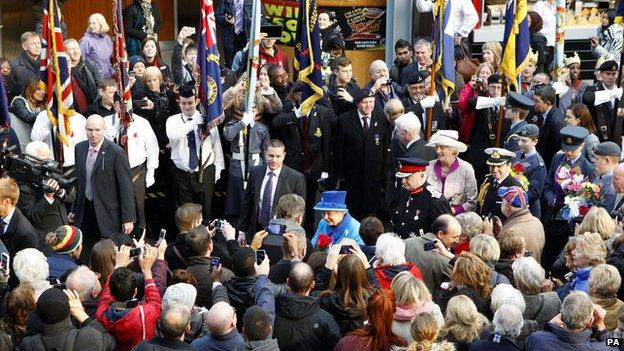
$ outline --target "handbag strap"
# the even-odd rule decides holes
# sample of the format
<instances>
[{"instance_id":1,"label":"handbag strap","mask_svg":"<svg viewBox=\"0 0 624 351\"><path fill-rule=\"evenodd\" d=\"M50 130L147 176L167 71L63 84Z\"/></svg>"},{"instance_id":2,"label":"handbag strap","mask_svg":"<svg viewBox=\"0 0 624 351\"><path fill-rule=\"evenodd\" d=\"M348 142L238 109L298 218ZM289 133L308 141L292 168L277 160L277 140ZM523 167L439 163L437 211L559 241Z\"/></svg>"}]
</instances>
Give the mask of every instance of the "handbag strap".
<instances>
[{"instance_id":1,"label":"handbag strap","mask_svg":"<svg viewBox=\"0 0 624 351\"><path fill-rule=\"evenodd\" d=\"M146 335L145 320L145 316L144 309L142 305L139 305L139 308L141 316L142 330L142 340L146 340Z\"/></svg>"},{"instance_id":2,"label":"handbag strap","mask_svg":"<svg viewBox=\"0 0 624 351\"><path fill-rule=\"evenodd\" d=\"M542 310L544 306L544 297L541 295L539 295L539 299L540 299L539 305L536 311L531 317L530 319L532 320L536 320L537 316L538 317Z\"/></svg>"}]
</instances>

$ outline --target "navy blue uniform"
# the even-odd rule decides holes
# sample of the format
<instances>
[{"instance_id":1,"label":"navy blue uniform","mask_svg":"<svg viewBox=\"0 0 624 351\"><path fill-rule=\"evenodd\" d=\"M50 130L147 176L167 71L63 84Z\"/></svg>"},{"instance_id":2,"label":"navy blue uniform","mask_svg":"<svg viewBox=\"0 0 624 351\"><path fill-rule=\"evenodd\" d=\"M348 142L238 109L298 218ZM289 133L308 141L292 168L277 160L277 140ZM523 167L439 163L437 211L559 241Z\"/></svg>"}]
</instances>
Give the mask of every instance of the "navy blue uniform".
<instances>
[{"instance_id":1,"label":"navy blue uniform","mask_svg":"<svg viewBox=\"0 0 624 351\"><path fill-rule=\"evenodd\" d=\"M527 124L527 121L522 120L512 127L506 135L504 141L504 148L510 151L515 152L519 151L520 149L517 135L520 130L523 126Z\"/></svg>"},{"instance_id":2,"label":"navy blue uniform","mask_svg":"<svg viewBox=\"0 0 624 351\"><path fill-rule=\"evenodd\" d=\"M405 239L413 235L420 236L420 229L425 233L431 232L431 223L439 216L443 214L451 214L451 208L447 200L443 197L441 193L425 183L424 185L411 193L402 188L395 204L392 208L397 209L392 215L393 232Z\"/></svg>"},{"instance_id":3,"label":"navy blue uniform","mask_svg":"<svg viewBox=\"0 0 624 351\"><path fill-rule=\"evenodd\" d=\"M541 205L539 200L544 189L547 171L543 160L540 154L537 152L527 157L520 151L516 151L516 157L512 160L512 164L522 163L524 170L524 175L530 183L527 192L531 214L537 218L541 218Z\"/></svg>"}]
</instances>

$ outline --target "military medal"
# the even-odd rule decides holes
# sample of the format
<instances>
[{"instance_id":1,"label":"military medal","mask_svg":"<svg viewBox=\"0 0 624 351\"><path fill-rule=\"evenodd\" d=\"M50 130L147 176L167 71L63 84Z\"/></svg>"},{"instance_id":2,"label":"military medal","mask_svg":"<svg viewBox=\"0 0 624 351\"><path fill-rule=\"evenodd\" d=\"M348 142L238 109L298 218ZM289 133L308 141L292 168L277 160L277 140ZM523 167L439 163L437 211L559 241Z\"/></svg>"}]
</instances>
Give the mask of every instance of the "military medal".
<instances>
[{"instance_id":1,"label":"military medal","mask_svg":"<svg viewBox=\"0 0 624 351\"><path fill-rule=\"evenodd\" d=\"M375 141L376 145L379 145L380 138L379 134L375 134Z\"/></svg>"},{"instance_id":2,"label":"military medal","mask_svg":"<svg viewBox=\"0 0 624 351\"><path fill-rule=\"evenodd\" d=\"M416 213L415 217L414 215L414 219L415 221L419 220L419 216L420 210L417 210Z\"/></svg>"},{"instance_id":3,"label":"military medal","mask_svg":"<svg viewBox=\"0 0 624 351\"><path fill-rule=\"evenodd\" d=\"M314 136L320 138L322 135L322 133L319 127L317 127L317 129L315 131Z\"/></svg>"}]
</instances>

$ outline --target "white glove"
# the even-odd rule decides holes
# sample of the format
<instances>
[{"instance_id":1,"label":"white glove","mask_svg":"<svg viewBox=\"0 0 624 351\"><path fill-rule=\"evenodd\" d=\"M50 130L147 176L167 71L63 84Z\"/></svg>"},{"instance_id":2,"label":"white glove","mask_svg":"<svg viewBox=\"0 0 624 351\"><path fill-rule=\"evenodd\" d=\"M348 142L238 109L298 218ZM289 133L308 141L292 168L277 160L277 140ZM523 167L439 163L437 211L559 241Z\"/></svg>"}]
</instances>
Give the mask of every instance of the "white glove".
<instances>
[{"instance_id":1,"label":"white glove","mask_svg":"<svg viewBox=\"0 0 624 351\"><path fill-rule=\"evenodd\" d=\"M261 89L261 95L266 96L270 96L274 94L275 92L275 90L273 88L269 86L267 89Z\"/></svg>"},{"instance_id":2,"label":"white glove","mask_svg":"<svg viewBox=\"0 0 624 351\"><path fill-rule=\"evenodd\" d=\"M319 180L320 181L324 180L328 178L329 178L328 172L322 172L320 177Z\"/></svg>"},{"instance_id":3,"label":"white glove","mask_svg":"<svg viewBox=\"0 0 624 351\"><path fill-rule=\"evenodd\" d=\"M612 90L611 89L612 94L612 98L616 99L620 99L621 98L623 93L623 88L621 87L619 87Z\"/></svg>"},{"instance_id":4,"label":"white glove","mask_svg":"<svg viewBox=\"0 0 624 351\"><path fill-rule=\"evenodd\" d=\"M148 188L154 184L155 182L154 174L155 170L153 169L147 169L146 175L145 178L146 188Z\"/></svg>"},{"instance_id":5,"label":"white glove","mask_svg":"<svg viewBox=\"0 0 624 351\"><path fill-rule=\"evenodd\" d=\"M244 112L243 115L242 121L245 127L253 123L254 122L253 113L249 112Z\"/></svg>"},{"instance_id":6,"label":"white glove","mask_svg":"<svg viewBox=\"0 0 624 351\"><path fill-rule=\"evenodd\" d=\"M484 97L481 96L477 97L476 109L478 110L497 106L497 103L496 98Z\"/></svg>"},{"instance_id":7,"label":"white glove","mask_svg":"<svg viewBox=\"0 0 624 351\"><path fill-rule=\"evenodd\" d=\"M613 92L609 90L603 90L599 91L595 91L594 107L595 106L597 106L607 102L610 102L612 98Z\"/></svg>"},{"instance_id":8,"label":"white glove","mask_svg":"<svg viewBox=\"0 0 624 351\"><path fill-rule=\"evenodd\" d=\"M297 107L294 111L294 112L297 118L301 118L303 115L304 117L304 115L301 109L301 106Z\"/></svg>"},{"instance_id":9,"label":"white glove","mask_svg":"<svg viewBox=\"0 0 624 351\"><path fill-rule=\"evenodd\" d=\"M554 82L552 85L552 86L555 90L556 94L561 97L562 96L567 93L570 88L565 84L561 82Z\"/></svg>"},{"instance_id":10,"label":"white glove","mask_svg":"<svg viewBox=\"0 0 624 351\"><path fill-rule=\"evenodd\" d=\"M194 117L193 118L193 122L197 125L205 124L204 123L204 119L202 115L200 114Z\"/></svg>"},{"instance_id":11,"label":"white glove","mask_svg":"<svg viewBox=\"0 0 624 351\"><path fill-rule=\"evenodd\" d=\"M421 107L424 108L430 108L434 106L436 101L436 100L434 96L427 96L420 100Z\"/></svg>"},{"instance_id":12,"label":"white glove","mask_svg":"<svg viewBox=\"0 0 624 351\"><path fill-rule=\"evenodd\" d=\"M493 99L495 99L496 100L495 104L497 105L495 106L501 107L505 106L506 102L506 97L498 97Z\"/></svg>"}]
</instances>

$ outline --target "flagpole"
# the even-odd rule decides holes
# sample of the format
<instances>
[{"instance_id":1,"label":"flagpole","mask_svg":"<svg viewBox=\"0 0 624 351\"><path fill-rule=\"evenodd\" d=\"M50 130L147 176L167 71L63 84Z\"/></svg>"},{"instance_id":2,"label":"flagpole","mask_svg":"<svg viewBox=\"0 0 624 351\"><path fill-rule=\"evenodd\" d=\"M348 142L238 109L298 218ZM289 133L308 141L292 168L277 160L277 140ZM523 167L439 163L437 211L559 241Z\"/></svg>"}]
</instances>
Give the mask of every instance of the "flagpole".
<instances>
[{"instance_id":1,"label":"flagpole","mask_svg":"<svg viewBox=\"0 0 624 351\"><path fill-rule=\"evenodd\" d=\"M247 87L245 105L245 109L243 116L253 113L257 79L257 71L259 64L260 27L261 9L260 0L254 0L252 6L252 21L251 25L247 66ZM250 136L251 125L246 125L242 131L244 139L244 162L243 187L246 188L248 179L249 172Z\"/></svg>"},{"instance_id":2,"label":"flagpole","mask_svg":"<svg viewBox=\"0 0 624 351\"><path fill-rule=\"evenodd\" d=\"M562 71L564 67L564 59L565 29L566 7L566 0L557 0L556 7L556 45L554 61L555 63L555 75L558 79L562 75Z\"/></svg>"},{"instance_id":3,"label":"flagpole","mask_svg":"<svg viewBox=\"0 0 624 351\"><path fill-rule=\"evenodd\" d=\"M436 50L440 50L440 45L436 46L439 35L442 35L442 5L444 0L438 0L438 2L436 5L437 9L437 13L435 17L434 24L434 28L432 42L432 51L434 54L434 59L438 60L441 59L439 54L436 56ZM432 131L433 106L427 109L427 117L425 133L425 138L427 141L430 139ZM435 84L437 63L434 60L431 67L431 83L429 91L429 96L433 96L435 93Z\"/></svg>"}]
</instances>

